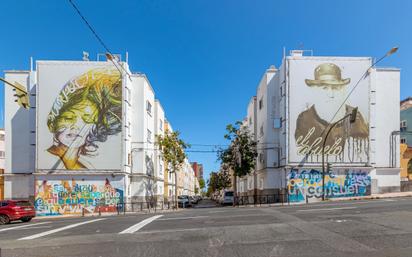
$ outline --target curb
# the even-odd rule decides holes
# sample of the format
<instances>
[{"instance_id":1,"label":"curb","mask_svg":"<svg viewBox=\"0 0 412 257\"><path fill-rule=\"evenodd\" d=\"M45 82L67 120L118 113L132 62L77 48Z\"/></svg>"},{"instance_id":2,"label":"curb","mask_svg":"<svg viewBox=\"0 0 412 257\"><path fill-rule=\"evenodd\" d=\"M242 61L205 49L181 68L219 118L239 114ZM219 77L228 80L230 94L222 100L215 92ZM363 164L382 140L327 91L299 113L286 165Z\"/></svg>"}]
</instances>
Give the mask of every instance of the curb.
<instances>
[{"instance_id":1,"label":"curb","mask_svg":"<svg viewBox=\"0 0 412 257\"><path fill-rule=\"evenodd\" d=\"M122 211L120 214L114 213L101 213L101 215L93 213L94 214L88 214L83 216L80 214L72 214L62 215L42 216L37 216L32 219L35 220L52 219L59 220L57 219L74 218L80 218L101 217L107 217L120 216L118 217L127 216L139 215L156 214L177 212L178 212L182 211L179 209L177 210L162 210L150 212L126 212L125 215Z\"/></svg>"}]
</instances>

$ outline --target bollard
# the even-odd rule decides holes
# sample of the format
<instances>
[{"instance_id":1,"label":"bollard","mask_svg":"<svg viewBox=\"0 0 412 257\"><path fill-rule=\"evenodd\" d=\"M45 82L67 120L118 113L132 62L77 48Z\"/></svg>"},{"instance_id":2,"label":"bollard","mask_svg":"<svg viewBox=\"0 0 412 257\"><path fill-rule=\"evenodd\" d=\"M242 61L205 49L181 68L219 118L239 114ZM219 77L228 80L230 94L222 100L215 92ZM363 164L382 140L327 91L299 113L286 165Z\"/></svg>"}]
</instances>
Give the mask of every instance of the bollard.
<instances>
[{"instance_id":1,"label":"bollard","mask_svg":"<svg viewBox=\"0 0 412 257\"><path fill-rule=\"evenodd\" d=\"M82 217L86 216L85 215L84 207L82 207Z\"/></svg>"},{"instance_id":2,"label":"bollard","mask_svg":"<svg viewBox=\"0 0 412 257\"><path fill-rule=\"evenodd\" d=\"M101 206L99 206L98 209L99 216L101 216Z\"/></svg>"},{"instance_id":3,"label":"bollard","mask_svg":"<svg viewBox=\"0 0 412 257\"><path fill-rule=\"evenodd\" d=\"M126 205L127 204L123 203L123 210L124 216L126 213Z\"/></svg>"},{"instance_id":4,"label":"bollard","mask_svg":"<svg viewBox=\"0 0 412 257\"><path fill-rule=\"evenodd\" d=\"M143 202L140 202L140 211L143 211Z\"/></svg>"}]
</instances>

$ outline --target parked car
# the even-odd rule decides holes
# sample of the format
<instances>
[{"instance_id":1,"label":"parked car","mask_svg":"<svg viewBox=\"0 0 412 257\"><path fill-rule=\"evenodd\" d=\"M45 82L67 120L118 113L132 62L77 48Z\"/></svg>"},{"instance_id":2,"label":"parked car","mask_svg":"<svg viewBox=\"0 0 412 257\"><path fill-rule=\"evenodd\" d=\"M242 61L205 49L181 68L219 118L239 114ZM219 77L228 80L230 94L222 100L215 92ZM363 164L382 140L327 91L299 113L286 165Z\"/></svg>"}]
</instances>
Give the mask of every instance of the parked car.
<instances>
[{"instance_id":1,"label":"parked car","mask_svg":"<svg viewBox=\"0 0 412 257\"><path fill-rule=\"evenodd\" d=\"M34 216L35 218L35 209L33 205L28 201L24 200L3 200L5 201L0 201L0 224L7 224L11 222L11 221L20 220L23 222L29 222Z\"/></svg>"},{"instance_id":2,"label":"parked car","mask_svg":"<svg viewBox=\"0 0 412 257\"><path fill-rule=\"evenodd\" d=\"M199 196L190 196L190 200L192 204L198 204L198 203L200 200Z\"/></svg>"},{"instance_id":3,"label":"parked car","mask_svg":"<svg viewBox=\"0 0 412 257\"><path fill-rule=\"evenodd\" d=\"M234 192L232 191L224 191L221 198L220 202L222 205L229 204L233 204L234 202Z\"/></svg>"},{"instance_id":4,"label":"parked car","mask_svg":"<svg viewBox=\"0 0 412 257\"><path fill-rule=\"evenodd\" d=\"M188 195L182 195L178 196L178 203L179 207L190 207L192 205L190 199Z\"/></svg>"}]
</instances>

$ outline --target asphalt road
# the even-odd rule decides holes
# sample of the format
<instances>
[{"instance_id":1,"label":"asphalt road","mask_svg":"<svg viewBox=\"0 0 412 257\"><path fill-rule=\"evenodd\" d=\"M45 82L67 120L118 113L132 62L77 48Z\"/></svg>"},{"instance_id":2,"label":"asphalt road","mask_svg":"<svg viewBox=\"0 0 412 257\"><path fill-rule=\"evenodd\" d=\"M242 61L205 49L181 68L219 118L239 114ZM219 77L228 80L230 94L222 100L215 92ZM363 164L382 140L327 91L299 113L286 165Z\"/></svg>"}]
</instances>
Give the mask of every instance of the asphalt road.
<instances>
[{"instance_id":1,"label":"asphalt road","mask_svg":"<svg viewBox=\"0 0 412 257\"><path fill-rule=\"evenodd\" d=\"M0 226L0 240L1 256L83 256L87 257L110 256L176 256L180 257L191 256L246 256L267 257L310 256L390 257L401 256L412 257L412 198L397 198L376 200L337 202L279 207L234 208L230 207L214 207L213 203L205 202L197 208L183 210L171 213L85 218L40 219L29 223L17 223Z\"/></svg>"}]
</instances>

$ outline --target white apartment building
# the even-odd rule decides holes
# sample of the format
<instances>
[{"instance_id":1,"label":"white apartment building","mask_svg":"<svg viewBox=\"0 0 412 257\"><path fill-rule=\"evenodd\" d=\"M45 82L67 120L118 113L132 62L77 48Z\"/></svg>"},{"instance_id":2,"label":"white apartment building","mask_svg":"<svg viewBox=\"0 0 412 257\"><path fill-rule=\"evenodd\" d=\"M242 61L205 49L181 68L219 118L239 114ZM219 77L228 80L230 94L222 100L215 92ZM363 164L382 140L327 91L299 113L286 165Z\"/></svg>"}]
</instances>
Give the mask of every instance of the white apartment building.
<instances>
[{"instance_id":1,"label":"white apartment building","mask_svg":"<svg viewBox=\"0 0 412 257\"><path fill-rule=\"evenodd\" d=\"M3 177L5 166L5 134L4 129L0 129L0 200L4 199L4 177Z\"/></svg>"},{"instance_id":2,"label":"white apartment building","mask_svg":"<svg viewBox=\"0 0 412 257\"><path fill-rule=\"evenodd\" d=\"M18 82L26 87L30 93L31 108L27 110L17 105L12 97L5 97L6 163L4 178L4 199L31 198L34 202L38 215L57 215L96 212L99 205L100 211L115 211L118 203L128 202L163 201L165 168L160 154L155 145L155 136L164 133L166 119L164 111L147 77L142 73L132 74L126 62L114 63L107 61L36 61L36 70L24 71L5 71L5 79L12 83ZM5 95L14 95L10 87L6 87Z\"/></svg>"},{"instance_id":3,"label":"white apartment building","mask_svg":"<svg viewBox=\"0 0 412 257\"><path fill-rule=\"evenodd\" d=\"M256 97L251 98L244 124L248 126L258 142L258 153L256 170L244 178L238 179L238 195L262 196L279 201L281 196L291 202L319 201L324 193L326 198L360 196L400 190L400 181L399 137L395 133L399 128L400 69L371 67L373 58L365 57L330 57L304 56L301 50L292 52L283 59L279 70L272 66L265 72L258 85ZM327 131L336 123L325 142L325 163L330 163L331 171L325 175L325 190L323 194L322 173L322 146ZM357 107L356 120L351 124L349 114Z\"/></svg>"}]
</instances>

